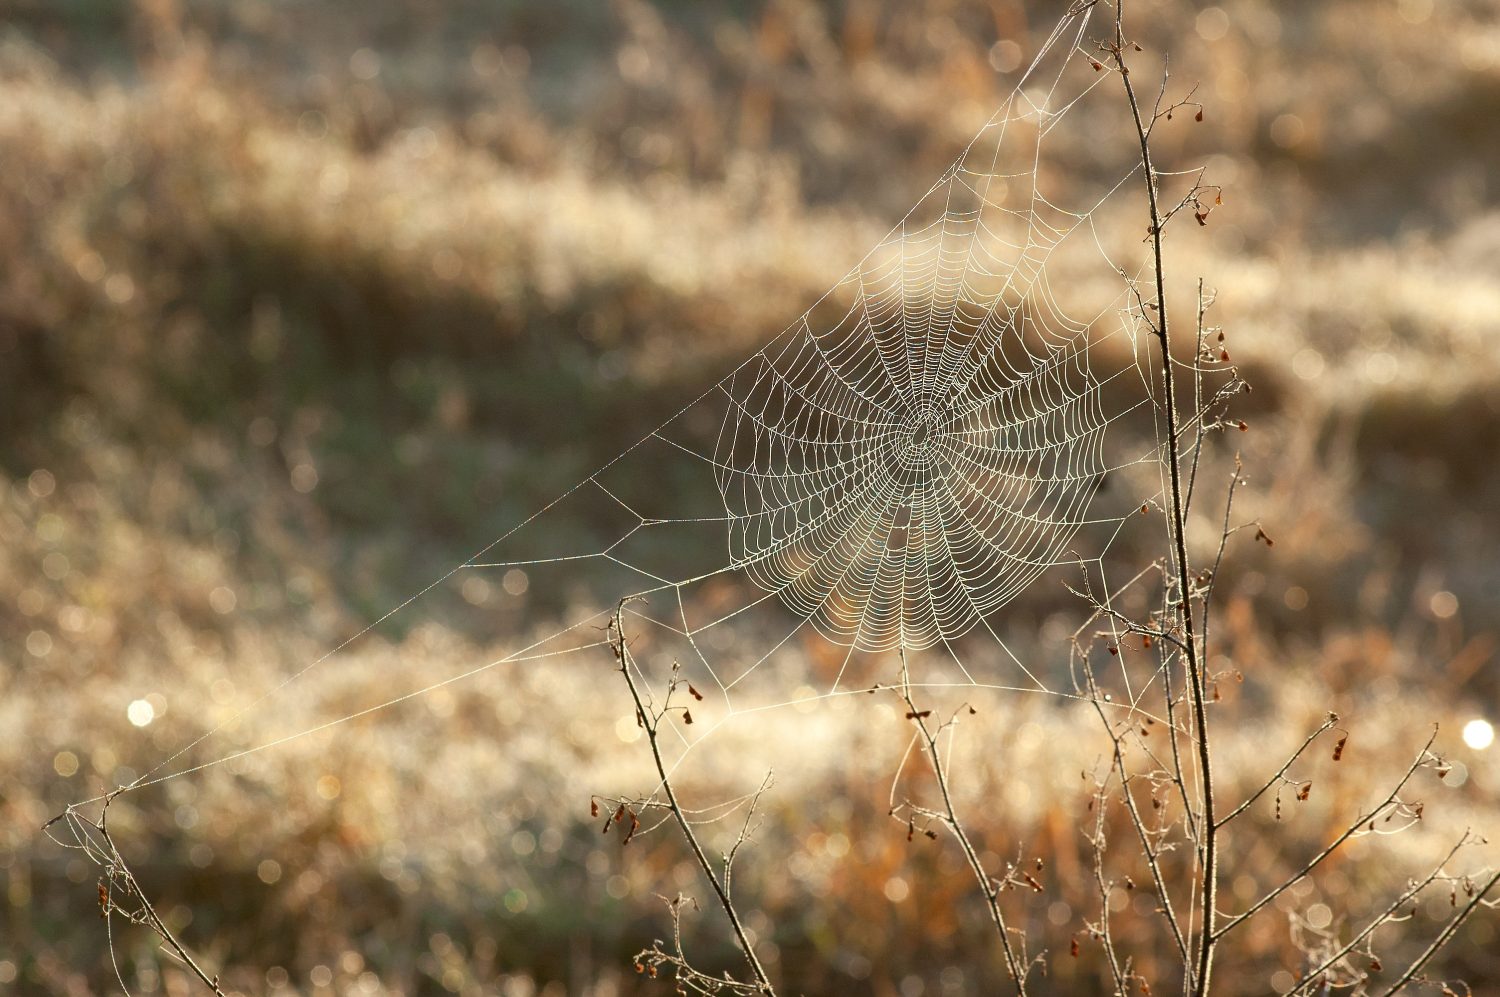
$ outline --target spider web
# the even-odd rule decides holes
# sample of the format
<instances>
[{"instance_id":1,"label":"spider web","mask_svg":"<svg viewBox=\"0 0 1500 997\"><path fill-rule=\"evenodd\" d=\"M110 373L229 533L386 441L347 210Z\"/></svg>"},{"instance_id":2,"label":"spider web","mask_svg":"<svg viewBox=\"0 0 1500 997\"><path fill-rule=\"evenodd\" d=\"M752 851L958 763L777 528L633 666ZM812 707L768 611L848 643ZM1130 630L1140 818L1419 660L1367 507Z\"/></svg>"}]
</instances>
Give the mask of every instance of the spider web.
<instances>
[{"instance_id":1,"label":"spider web","mask_svg":"<svg viewBox=\"0 0 1500 997\"><path fill-rule=\"evenodd\" d=\"M832 663L818 698L857 693L890 676L896 651L913 686L962 686L1068 695L1067 679L1014 648L1016 632L1034 629L1034 613L1014 610L1047 571L1081 571L1110 591L1104 559L1129 522L1163 493L1159 407L1136 287L1149 270L1140 236L1143 210L1124 190L1139 175L1138 148L1120 138L1121 95L1089 53L1091 4L1064 17L998 111L903 219L809 310L646 437L452 570L121 790L139 790L360 718L500 666L536 666L579 655L609 661L606 626L617 611L629 628L636 667L685 669L712 699L710 720L680 738L674 766L727 722L791 704L780 665L812 654ZM342 715L216 756L204 750L234 719L267 709L310 671L468 574L518 577L536 594L550 593L568 616L523 646Z\"/></svg>"}]
</instances>

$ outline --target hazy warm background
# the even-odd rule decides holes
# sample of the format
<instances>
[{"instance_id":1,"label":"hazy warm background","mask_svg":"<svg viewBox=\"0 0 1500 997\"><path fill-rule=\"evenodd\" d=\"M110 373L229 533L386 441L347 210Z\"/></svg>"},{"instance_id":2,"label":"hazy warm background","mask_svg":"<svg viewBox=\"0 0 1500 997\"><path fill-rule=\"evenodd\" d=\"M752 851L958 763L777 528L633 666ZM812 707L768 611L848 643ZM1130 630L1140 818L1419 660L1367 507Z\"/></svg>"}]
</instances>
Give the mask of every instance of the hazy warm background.
<instances>
[{"instance_id":1,"label":"hazy warm background","mask_svg":"<svg viewBox=\"0 0 1500 997\"><path fill-rule=\"evenodd\" d=\"M0 814L0 992L82 995L116 988L88 863L37 839L37 828L67 803L128 780L326 650L633 441L804 308L900 216L984 121L1062 4L967 0L789 2L12 0L0 4ZM1206 160L1225 197L1207 229L1173 231L1177 277L1206 276L1255 394L1245 400L1246 515L1261 516L1277 545L1236 548L1217 666L1246 674L1225 688L1222 758L1231 782L1247 778L1332 708L1353 733L1341 769L1317 753L1318 793L1291 818L1233 845L1228 903L1241 905L1375 791L1438 721L1454 774L1418 780L1433 827L1362 845L1294 903L1314 921L1422 868L1455 827L1500 833L1500 772L1458 734L1475 717L1499 721L1500 568L1500 9L1490 0L1132 4L1147 39L1171 49L1178 81L1202 80L1207 119L1163 154ZM634 994L629 956L665 929L656 893L703 892L666 833L622 848L587 819L589 794L643 791L641 744L605 663L487 673L374 718L150 791L115 817L162 909L232 988L248 993ZM786 749L758 843L736 880L769 963L789 993L989 993L999 977L991 937L951 843L910 844L884 813L905 734L892 705L838 702L769 714L762 729L726 732L721 783L687 787L702 802L738 793L760 776L730 770L736 736ZM1049 895L1012 901L1053 958L1043 990L1086 993L1099 984L1097 951L1065 954L1089 898L1079 862L1090 717L1056 702L992 702L996 727L967 734L961 795L995 853L1049 856ZM457 590L441 611L413 613L275 710L306 727L379 689L420 685L424 662L478 662L544 624L558 606L499 579ZM1226 993L1268 993L1297 968L1283 913L1271 912L1223 971ZM188 990L149 937L116 923L115 955L134 993ZM1480 989L1500 985L1494 918L1461 935L1452 965ZM736 964L711 913L698 950L707 966ZM196 761L260 740L253 716ZM1146 914L1119 928L1127 940L1160 933ZM1415 924L1424 935L1449 908L1445 894Z\"/></svg>"}]
</instances>

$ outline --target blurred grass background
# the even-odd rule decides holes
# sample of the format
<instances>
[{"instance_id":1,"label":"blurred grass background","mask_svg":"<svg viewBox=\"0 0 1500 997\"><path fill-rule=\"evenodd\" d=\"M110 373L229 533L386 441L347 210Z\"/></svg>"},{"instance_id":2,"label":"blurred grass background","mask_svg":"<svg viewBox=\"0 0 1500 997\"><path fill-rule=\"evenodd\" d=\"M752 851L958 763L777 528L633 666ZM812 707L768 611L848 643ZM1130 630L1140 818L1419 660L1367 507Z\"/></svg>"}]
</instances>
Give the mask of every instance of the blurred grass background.
<instances>
[{"instance_id":1,"label":"blurred grass background","mask_svg":"<svg viewBox=\"0 0 1500 997\"><path fill-rule=\"evenodd\" d=\"M0 7L0 930L0 991L75 995L117 989L86 863L38 840L35 829L69 802L131 778L343 639L634 441L806 307L902 214L988 117L1064 5L972 0L729 3L373 0L356 5L262 0L11 0ZM1500 830L1500 774L1457 730L1496 709L1500 514L1500 10L1485 0L1160 3L1134 4L1143 39L1171 51L1176 81L1201 81L1206 120L1163 149L1176 160L1205 159L1226 200L1204 232L1174 232L1174 272L1218 288L1216 317L1256 392L1244 401L1247 509L1278 542L1236 552L1218 667L1247 677L1225 685L1224 764L1243 783L1332 708L1355 732L1336 785L1245 851L1250 870L1226 885L1239 903L1359 805L1438 721L1455 762L1433 828L1351 850L1374 868L1339 864L1297 908L1359 906L1436 855L1444 826ZM658 835L625 853L586 819L588 796L635 785L644 761L621 699L582 666L487 675L198 780L174 780L117 817L162 908L242 992L633 994L630 954L667 929L657 894L696 887L675 843ZM772 967L792 993L987 993L1000 971L956 853L910 846L884 813L904 734L890 703L878 721L840 699L723 736L726 772L739 736L787 746L760 840L737 879ZM1058 704L994 701L995 738L975 737L961 790L996 856L1046 854L1059 871L1021 917L1051 943L1056 993L1102 987L1098 960L1062 954L1089 903L1078 826L1097 749L1075 743L1088 715ZM561 611L541 594L498 584L466 586L437 611L404 618L333 674L314 673L288 715L326 720L382 688L420 685L423 661L478 661ZM1298 964L1279 914L1227 961L1226 994L1284 990ZM189 992L146 936L117 928L119 973L135 992ZM1476 985L1500 985L1493 921L1461 936L1454 963ZM706 965L735 965L714 918L692 922ZM1145 915L1124 936L1149 950L1155 926ZM156 719L137 730L126 705L143 698Z\"/></svg>"}]
</instances>

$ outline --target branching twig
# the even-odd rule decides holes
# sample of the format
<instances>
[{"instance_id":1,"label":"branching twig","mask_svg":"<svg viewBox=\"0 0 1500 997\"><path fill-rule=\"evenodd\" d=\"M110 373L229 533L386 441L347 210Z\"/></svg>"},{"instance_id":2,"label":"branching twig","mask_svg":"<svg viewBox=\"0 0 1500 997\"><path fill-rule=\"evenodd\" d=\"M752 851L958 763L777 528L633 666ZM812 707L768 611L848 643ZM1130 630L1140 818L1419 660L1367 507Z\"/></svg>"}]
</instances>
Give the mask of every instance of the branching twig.
<instances>
[{"instance_id":1,"label":"branching twig","mask_svg":"<svg viewBox=\"0 0 1500 997\"><path fill-rule=\"evenodd\" d=\"M1323 975L1333 969L1381 926L1390 923L1396 918L1401 908L1413 900L1425 889L1440 877L1445 866L1471 839L1467 832L1450 850L1425 878L1414 882L1363 928L1351 937L1348 942L1328 956L1305 976L1303 980L1288 993L1294 995L1308 993L1311 989L1320 987Z\"/></svg>"},{"instance_id":2,"label":"branching twig","mask_svg":"<svg viewBox=\"0 0 1500 997\"><path fill-rule=\"evenodd\" d=\"M1198 845L1202 863L1200 889L1203 920L1198 938L1197 967L1192 980L1194 997L1203 997L1209 990L1216 939L1215 920L1218 868L1218 847L1211 754L1205 706L1205 682L1194 630L1194 618L1190 602L1190 567L1186 550L1182 474L1180 464L1180 446L1163 261L1163 220L1159 208L1157 179L1151 156L1149 126L1145 123L1124 55L1123 0L1117 0L1114 41L1111 52L1128 100L1140 146L1142 167L1147 193L1156 290L1156 333L1161 350L1171 502L1170 529L1176 562L1178 611L1182 622L1196 740L1203 829Z\"/></svg>"},{"instance_id":3,"label":"branching twig","mask_svg":"<svg viewBox=\"0 0 1500 997\"><path fill-rule=\"evenodd\" d=\"M1014 950L999 902L1000 889L987 873L955 809L949 789L945 766L938 747L935 733L928 728L927 721L930 711L920 710L912 699L904 649L901 653L901 695L907 707L907 715L916 724L932 767L943 801L944 811L940 818L957 840L984 897L993 923L999 936L1007 969L1020 997L1026 996L1026 965Z\"/></svg>"},{"instance_id":4,"label":"branching twig","mask_svg":"<svg viewBox=\"0 0 1500 997\"><path fill-rule=\"evenodd\" d=\"M752 945L730 898L727 875L721 880L708 859L676 796L661 753L658 735L660 715L647 710L631 669L632 662L624 634L622 615L626 601L622 600L612 616L610 626L613 649L632 697L638 720L646 734L667 803L697 863L712 887L732 927L738 944L750 968L759 992L774 997L775 991Z\"/></svg>"},{"instance_id":5,"label":"branching twig","mask_svg":"<svg viewBox=\"0 0 1500 997\"><path fill-rule=\"evenodd\" d=\"M58 841L65 847L79 847L104 870L98 887L101 916L107 919L115 913L122 913L130 922L146 926L163 940L168 948L206 989L217 997L225 997L217 975L210 976L160 917L117 847L108 827L109 807L125 789L120 788L106 796L97 822L90 819L72 807L43 826L45 831L59 821L66 821L76 841L74 846ZM115 899L117 889L130 898L133 909L120 905ZM91 838L96 834L103 847Z\"/></svg>"},{"instance_id":6,"label":"branching twig","mask_svg":"<svg viewBox=\"0 0 1500 997\"><path fill-rule=\"evenodd\" d=\"M1232 931L1273 901L1285 891L1306 877L1341 845L1355 835L1367 824L1397 801L1398 795L1416 771L1430 756L1430 749L1436 738L1437 734L1435 729L1426 745L1383 801L1368 812L1358 817L1326 847L1278 886L1274 888L1240 914L1230 919L1217 931L1214 940L1220 939Z\"/></svg>"},{"instance_id":7,"label":"branching twig","mask_svg":"<svg viewBox=\"0 0 1500 997\"><path fill-rule=\"evenodd\" d=\"M1233 810L1220 819L1219 826L1227 825L1247 809L1270 789L1285 782L1284 776L1288 770L1303 754L1321 734L1336 727L1339 717L1331 712L1327 717L1305 740L1291 755L1283 765L1261 786Z\"/></svg>"},{"instance_id":8,"label":"branching twig","mask_svg":"<svg viewBox=\"0 0 1500 997\"><path fill-rule=\"evenodd\" d=\"M1500 883L1500 871L1490 877L1482 887L1478 888L1467 904L1452 917L1429 945L1402 974L1389 989L1385 991L1383 997L1391 997L1421 972L1427 964L1448 942L1461 925L1469 918L1483 901L1486 895Z\"/></svg>"}]
</instances>

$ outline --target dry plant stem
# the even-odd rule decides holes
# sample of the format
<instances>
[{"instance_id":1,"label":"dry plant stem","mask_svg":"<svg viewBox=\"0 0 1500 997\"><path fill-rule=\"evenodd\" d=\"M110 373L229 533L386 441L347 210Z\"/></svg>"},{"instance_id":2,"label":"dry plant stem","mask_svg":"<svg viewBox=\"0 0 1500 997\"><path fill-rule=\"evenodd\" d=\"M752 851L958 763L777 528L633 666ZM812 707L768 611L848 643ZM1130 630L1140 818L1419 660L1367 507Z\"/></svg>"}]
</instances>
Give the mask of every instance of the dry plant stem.
<instances>
[{"instance_id":1,"label":"dry plant stem","mask_svg":"<svg viewBox=\"0 0 1500 997\"><path fill-rule=\"evenodd\" d=\"M1229 539L1240 529L1230 525L1236 490L1243 480L1241 460L1236 452L1234 469L1227 490L1220 538L1213 565L1209 575L1209 583L1204 588L1202 594L1202 605L1201 638L1204 648L1208 646L1210 629L1214 605L1213 598L1215 587L1212 580L1217 578L1221 569Z\"/></svg>"},{"instance_id":2,"label":"dry plant stem","mask_svg":"<svg viewBox=\"0 0 1500 997\"><path fill-rule=\"evenodd\" d=\"M1217 932L1215 941L1226 935L1269 904L1289 888L1305 878L1341 845L1382 812L1395 803L1399 794L1415 772L1428 757L1437 735L1435 730L1419 754L1384 800L1368 812L1358 817L1328 845L1281 884L1273 889L1243 912L1227 921Z\"/></svg>"},{"instance_id":3,"label":"dry plant stem","mask_svg":"<svg viewBox=\"0 0 1500 997\"><path fill-rule=\"evenodd\" d=\"M946 816L944 821L959 843L984 897L993 923L999 936L1008 972L1020 997L1026 996L1025 970L1011 943L1007 926L998 901L999 889L985 872L982 862L957 814L949 790L946 772L934 734L928 729L924 716L912 700L907 671L904 649L901 653L902 671L902 695L911 716L921 733L943 801Z\"/></svg>"},{"instance_id":4,"label":"dry plant stem","mask_svg":"<svg viewBox=\"0 0 1500 997\"><path fill-rule=\"evenodd\" d=\"M1095 793L1094 802L1095 824L1091 843L1094 860L1094 877L1099 893L1101 905L1098 933L1116 988L1116 994L1122 997L1128 992L1128 981L1119 961L1109 924L1110 913L1109 909L1112 884L1106 879L1103 866L1103 858L1106 847L1104 816L1106 797L1101 783Z\"/></svg>"},{"instance_id":5,"label":"dry plant stem","mask_svg":"<svg viewBox=\"0 0 1500 997\"><path fill-rule=\"evenodd\" d=\"M1466 833L1424 879L1413 883L1344 945L1307 974L1289 993L1290 997L1322 988L1322 975L1331 970L1380 927L1396 916L1402 906L1412 901L1441 875L1443 868L1471 839Z\"/></svg>"},{"instance_id":6,"label":"dry plant stem","mask_svg":"<svg viewBox=\"0 0 1500 997\"><path fill-rule=\"evenodd\" d=\"M1283 777L1288 770L1305 752L1320 735L1336 726L1338 719L1336 715L1330 714L1327 719L1314 730L1279 769L1260 787L1232 811L1219 820L1221 827L1231 822L1268 791L1284 781Z\"/></svg>"},{"instance_id":7,"label":"dry plant stem","mask_svg":"<svg viewBox=\"0 0 1500 997\"><path fill-rule=\"evenodd\" d=\"M107 849L110 867L123 877L127 892L137 900L145 922L167 945L172 952L209 992L219 997L226 997L219 985L217 976L211 977L200 966L185 947L160 918L133 874L125 863L109 832L107 825L108 807L124 789L119 789L107 797L97 825L92 825L98 832ZM106 875L111 881L110 869L106 868Z\"/></svg>"},{"instance_id":8,"label":"dry plant stem","mask_svg":"<svg viewBox=\"0 0 1500 997\"><path fill-rule=\"evenodd\" d=\"M646 733L653 759L667 803L699 867L710 883L722 908L730 922L738 944L762 993L775 997L775 991L751 944L727 890L727 882L721 882L701 846L676 796L661 754L658 736L658 717L647 710L631 671L629 654L624 635L622 615L625 602L621 601L611 620L615 652L635 707L637 717Z\"/></svg>"},{"instance_id":9,"label":"dry plant stem","mask_svg":"<svg viewBox=\"0 0 1500 997\"><path fill-rule=\"evenodd\" d=\"M1456 931L1473 913L1484 900L1485 896L1500 882L1500 872L1497 872L1481 887L1464 907L1452 917L1431 943L1403 973L1393 985L1385 991L1383 997L1392 997L1421 972L1429 961L1449 942Z\"/></svg>"},{"instance_id":10,"label":"dry plant stem","mask_svg":"<svg viewBox=\"0 0 1500 997\"><path fill-rule=\"evenodd\" d=\"M1186 548L1180 447L1163 264L1163 222L1159 209L1156 177L1151 157L1148 129L1142 119L1140 105L1124 59L1123 0L1117 0L1113 57L1121 77L1138 136L1150 217L1150 236L1154 259L1157 313L1155 329L1161 350L1171 501L1170 531L1176 560L1178 609L1183 626L1199 764L1203 832L1199 846L1202 863L1200 883L1202 922L1198 938L1197 967L1192 981L1194 997L1203 997L1209 990L1217 934L1215 920L1218 867L1218 844L1211 756L1205 708L1204 676L1199 656L1190 601L1190 571Z\"/></svg>"},{"instance_id":11,"label":"dry plant stem","mask_svg":"<svg viewBox=\"0 0 1500 997\"><path fill-rule=\"evenodd\" d=\"M1113 763L1121 784L1121 788L1133 826L1136 832L1159 898L1162 912L1170 927L1173 938L1186 967L1192 963L1187 943L1177 918L1161 867L1156 849L1151 845L1149 834L1131 791L1129 774L1126 768L1122 746L1123 737L1113 731L1099 701L1097 690L1091 688L1091 700L1101 720L1109 731L1113 742ZM1090 685L1094 686L1092 669L1089 673Z\"/></svg>"}]
</instances>

